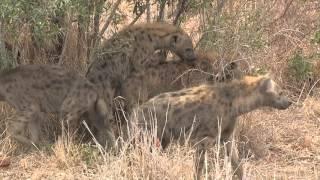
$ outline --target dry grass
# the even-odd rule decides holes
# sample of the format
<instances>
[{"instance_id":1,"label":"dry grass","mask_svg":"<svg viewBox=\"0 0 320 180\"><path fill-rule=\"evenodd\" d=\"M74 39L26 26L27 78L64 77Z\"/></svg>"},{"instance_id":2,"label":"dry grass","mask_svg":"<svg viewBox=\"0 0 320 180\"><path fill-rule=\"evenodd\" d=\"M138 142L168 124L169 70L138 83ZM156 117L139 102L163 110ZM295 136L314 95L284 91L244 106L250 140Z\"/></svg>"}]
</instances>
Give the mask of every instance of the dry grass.
<instances>
[{"instance_id":1,"label":"dry grass","mask_svg":"<svg viewBox=\"0 0 320 180\"><path fill-rule=\"evenodd\" d=\"M247 69L252 66L272 72L277 81L285 87L297 103L285 111L280 111L265 109L253 112L241 117L239 123L238 145L241 155L245 162L245 176L251 179L320 179L320 94L316 85L312 97L307 96L311 86L304 85L309 82L298 82L292 79L292 75L288 71L288 61L296 51L300 51L302 55L307 56L317 53L319 54L320 45L311 43L314 33L320 27L319 16L319 1L300 1L294 0L290 7L283 15L286 1L252 1L243 0L229 2L220 17L230 16L234 18L229 22L222 21L213 25L212 31L217 33L216 38L223 38L213 49L223 56L232 49L233 60L239 60L244 63ZM118 154L101 152L95 146L84 144L74 144L65 137L54 144L27 151L17 146L5 137L5 122L13 115L13 110L5 104L0 104L0 160L9 156L11 164L7 167L0 167L0 179L193 179L194 154L195 149L191 147L172 145L165 151L158 148L151 140L138 143L134 146L127 142ZM78 33L76 24L68 23L65 50L62 54L64 66L71 68L83 73L86 68L86 54L88 49ZM43 48L35 47L30 38L28 27L24 27L16 45L20 49L22 63L50 63L49 49L55 49L56 40L47 41ZM214 179L231 179L232 172L230 163L228 158L224 156L223 146L215 145L207 155L206 174L202 177L206 178L215 177ZM196 43L206 28L203 27L207 17L203 16L204 11L209 9L196 8L200 11L188 16L188 21L182 25L194 38ZM124 22L119 24L113 24L104 35L109 36L118 30L125 24L131 23L132 15L124 4L119 11L124 14ZM43 130L45 134L44 139L55 139L53 131L60 128L52 129L51 123L56 127L60 125L51 117ZM314 84L320 78L319 63L319 58L313 71L315 75ZM254 47L250 40L261 40L262 46L258 48ZM254 19L249 19L253 13L262 11L262 15ZM259 33L255 26L249 26L258 22L259 28ZM242 27L244 22L249 22L247 27ZM250 37L246 37L246 33L251 31ZM143 16L139 21L145 21L145 17Z\"/></svg>"},{"instance_id":2,"label":"dry grass","mask_svg":"<svg viewBox=\"0 0 320 180\"><path fill-rule=\"evenodd\" d=\"M59 140L54 144L40 149L29 150L27 154L25 150L19 149L6 138L0 140L0 157L9 156L11 164L7 167L0 168L0 177L8 179L91 179L193 179L195 148L171 144L167 150L161 150L156 144L153 137L145 135L144 141L138 142L134 145L126 141L118 154L100 152L96 147L86 144L74 144L66 138ZM309 98L300 105L295 105L284 111L279 111L268 109L259 110L241 117L239 122L240 138L238 145L245 164L245 176L250 179L319 179L320 163L320 133L319 129L320 117L319 98ZM224 156L224 145L216 145L207 154L206 173L203 178L230 179L233 172L228 158ZM11 109L2 105L1 112L2 116L1 123L11 114Z\"/></svg>"}]
</instances>

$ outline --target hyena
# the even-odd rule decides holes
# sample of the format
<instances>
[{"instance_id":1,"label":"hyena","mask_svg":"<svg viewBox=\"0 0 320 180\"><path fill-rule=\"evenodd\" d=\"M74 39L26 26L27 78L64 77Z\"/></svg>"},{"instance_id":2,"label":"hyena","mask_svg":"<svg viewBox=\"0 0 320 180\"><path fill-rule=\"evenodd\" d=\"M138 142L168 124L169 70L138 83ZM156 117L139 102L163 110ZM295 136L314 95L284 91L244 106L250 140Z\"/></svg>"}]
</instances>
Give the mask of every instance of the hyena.
<instances>
[{"instance_id":1,"label":"hyena","mask_svg":"<svg viewBox=\"0 0 320 180\"><path fill-rule=\"evenodd\" d=\"M161 93L175 91L205 83L213 84L217 81L229 81L233 79L240 79L243 74L236 62L225 63L223 67L218 67L218 60L213 58L208 52L196 52L196 60L190 62L186 62L179 60L169 61L169 62L162 60L159 56L152 57L157 59L150 60L153 62L157 61L162 63L155 65L150 65L142 72L135 72L125 81L121 87L120 94L125 101L123 110L126 112L130 112L135 104L140 104L145 102L149 99Z\"/></svg>"},{"instance_id":2,"label":"hyena","mask_svg":"<svg viewBox=\"0 0 320 180\"><path fill-rule=\"evenodd\" d=\"M114 107L113 103L114 97L118 95L119 90L123 82L135 71L144 71L144 65L150 56L157 50L162 49L166 49L171 51L187 61L193 61L195 58L192 41L188 35L182 29L175 26L163 23L147 23L145 24L135 25L125 28L113 36L102 44L95 54L93 62L90 65L86 75L90 82L91 82L97 86L100 96L103 97L107 104L108 114L108 121L114 119L113 115Z\"/></svg>"},{"instance_id":3,"label":"hyena","mask_svg":"<svg viewBox=\"0 0 320 180\"><path fill-rule=\"evenodd\" d=\"M179 140L183 142L184 138L179 137L185 133L190 136L189 143L197 146L197 158L199 161L197 168L197 178L199 179L201 175L201 171L204 163L204 158L203 153L211 146L218 141L219 125L221 129L221 137L220 141L224 142L228 140L234 129L237 117L261 107L267 106L279 109L286 109L291 105L291 101L287 97L282 94L282 90L271 78L263 76L256 77L250 76L246 76L240 80L234 80L228 83L215 84L215 85L206 84L173 92L163 93L154 97L147 102L136 108L134 113L131 118L136 123L132 123L133 126L144 127L151 129L156 126L157 135L161 142L163 148L167 147L171 139ZM235 152L231 154L231 161L234 168L238 167L235 173L241 178L243 174L242 166L239 161L236 151L231 151L231 145L229 145L227 153Z\"/></svg>"},{"instance_id":4,"label":"hyena","mask_svg":"<svg viewBox=\"0 0 320 180\"><path fill-rule=\"evenodd\" d=\"M103 145L107 143L113 144L114 140L114 135L109 124L106 124L106 104L103 99L99 96L97 90L93 84L88 81L85 77L82 77L75 72L65 69L59 66L49 65L22 65L12 69L1 73L0 78L0 100L5 101L17 110L14 118L8 122L7 130L9 135L20 142L26 144L35 143L36 145L39 141L40 125L43 120L44 113L58 113L60 120L68 125L72 134L80 127L80 116L85 117L90 125L95 128L95 134L99 142ZM26 137L26 131L29 131L30 137Z\"/></svg>"}]
</instances>

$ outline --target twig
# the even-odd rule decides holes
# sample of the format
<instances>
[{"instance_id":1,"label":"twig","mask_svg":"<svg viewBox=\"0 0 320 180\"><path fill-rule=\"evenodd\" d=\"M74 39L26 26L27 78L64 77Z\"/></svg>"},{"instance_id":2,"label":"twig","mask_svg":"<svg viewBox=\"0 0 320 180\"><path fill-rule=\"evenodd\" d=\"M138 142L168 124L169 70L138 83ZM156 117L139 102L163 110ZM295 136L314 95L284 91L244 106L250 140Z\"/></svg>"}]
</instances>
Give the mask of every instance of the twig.
<instances>
[{"instance_id":1,"label":"twig","mask_svg":"<svg viewBox=\"0 0 320 180\"><path fill-rule=\"evenodd\" d=\"M135 17L131 23L128 25L130 26L136 23L139 18L140 18L147 8L146 6L141 13ZM148 22L150 22L149 20Z\"/></svg>"},{"instance_id":2,"label":"twig","mask_svg":"<svg viewBox=\"0 0 320 180\"><path fill-rule=\"evenodd\" d=\"M94 45L97 39L98 33L99 33L100 19L100 13L98 13L97 9L97 5L96 3L94 7L95 8L94 23L93 21L94 26L93 27L93 32L92 39L93 45ZM99 5L101 5L101 3L97 4Z\"/></svg>"},{"instance_id":3,"label":"twig","mask_svg":"<svg viewBox=\"0 0 320 180\"><path fill-rule=\"evenodd\" d=\"M289 1L286 6L284 10L279 16L280 17L278 17L273 20L274 21L270 23L273 24L277 22L279 20L285 16L290 6L292 5L293 1L294 0L289 0Z\"/></svg>"},{"instance_id":4,"label":"twig","mask_svg":"<svg viewBox=\"0 0 320 180\"><path fill-rule=\"evenodd\" d=\"M67 48L67 44L69 40L69 33L71 32L69 32L72 28L72 23L69 23L67 30L65 34L65 37L64 37L62 50L59 58L58 64L59 66L63 64L64 57L66 53ZM68 22L72 21L71 20L71 16L72 15L68 14L67 15Z\"/></svg>"},{"instance_id":5,"label":"twig","mask_svg":"<svg viewBox=\"0 0 320 180\"><path fill-rule=\"evenodd\" d=\"M317 79L317 80L312 86L309 91L307 95L308 97L310 95L312 91L315 87L320 81L320 79Z\"/></svg>"},{"instance_id":6,"label":"twig","mask_svg":"<svg viewBox=\"0 0 320 180\"><path fill-rule=\"evenodd\" d=\"M150 22L151 20L150 7L150 0L146 0L146 6L147 12L147 16L146 19L147 17L147 22ZM141 16L141 15L140 14L140 16ZM130 22L130 24L131 24L131 23Z\"/></svg>"},{"instance_id":7,"label":"twig","mask_svg":"<svg viewBox=\"0 0 320 180\"><path fill-rule=\"evenodd\" d=\"M117 0L117 2L115 3L111 12L102 29L99 34L99 38L98 36L97 41L100 41L101 38L105 32L111 22L114 15L115 15L116 11L117 10L119 6L122 1L123 0Z\"/></svg>"},{"instance_id":8,"label":"twig","mask_svg":"<svg viewBox=\"0 0 320 180\"><path fill-rule=\"evenodd\" d=\"M177 25L179 19L181 15L186 9L188 5L188 0L182 0L181 3L178 4L181 4L175 17L173 21L173 24L176 25Z\"/></svg>"},{"instance_id":9,"label":"twig","mask_svg":"<svg viewBox=\"0 0 320 180\"><path fill-rule=\"evenodd\" d=\"M114 4L113 9L112 9L110 14L104 25L99 34L98 37L96 37L95 43L92 48L90 52L90 54L89 58L88 63L92 62L93 54L94 56L97 47L100 41L111 22L114 15L115 15L116 11L117 10L119 6L122 1L120 0L116 0L118 1Z\"/></svg>"},{"instance_id":10,"label":"twig","mask_svg":"<svg viewBox=\"0 0 320 180\"><path fill-rule=\"evenodd\" d=\"M159 13L157 20L159 23L159 21L163 21L164 19L165 7L165 3L166 5L167 0L162 0L160 4L160 8Z\"/></svg>"},{"instance_id":11,"label":"twig","mask_svg":"<svg viewBox=\"0 0 320 180\"><path fill-rule=\"evenodd\" d=\"M101 6L105 3L103 1L99 1L97 4L95 1L94 6L94 12L93 27L93 32L89 39L88 40L88 47L90 47L87 52L87 57L90 58L91 52L91 50L93 50L98 38L100 23L100 18L101 16L97 9L99 8L96 6Z\"/></svg>"},{"instance_id":12,"label":"twig","mask_svg":"<svg viewBox=\"0 0 320 180\"><path fill-rule=\"evenodd\" d=\"M6 55L5 51L6 53L5 46L5 45L3 37L3 31L4 33L3 28L3 26L1 22L0 23L0 55L3 56L4 56L5 53Z\"/></svg>"},{"instance_id":13,"label":"twig","mask_svg":"<svg viewBox=\"0 0 320 180\"><path fill-rule=\"evenodd\" d=\"M209 22L210 26L214 27L216 23L216 19L221 13L223 8L227 2L229 0L218 0L217 3L218 3L217 6L216 10L213 14L213 18L210 22L210 19ZM199 39L199 40L196 45L195 48L197 48L200 44L202 40L207 38L207 33L203 33Z\"/></svg>"}]
</instances>

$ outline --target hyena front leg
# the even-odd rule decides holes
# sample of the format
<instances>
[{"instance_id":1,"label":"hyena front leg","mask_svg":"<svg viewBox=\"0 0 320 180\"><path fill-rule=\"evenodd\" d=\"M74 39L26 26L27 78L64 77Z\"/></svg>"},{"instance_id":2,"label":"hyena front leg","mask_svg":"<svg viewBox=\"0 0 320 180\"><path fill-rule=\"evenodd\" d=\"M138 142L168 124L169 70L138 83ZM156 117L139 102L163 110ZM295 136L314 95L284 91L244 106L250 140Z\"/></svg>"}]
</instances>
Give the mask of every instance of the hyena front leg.
<instances>
[{"instance_id":1,"label":"hyena front leg","mask_svg":"<svg viewBox=\"0 0 320 180\"><path fill-rule=\"evenodd\" d=\"M207 151L209 147L211 147L215 144L216 140L215 138L210 137L207 137L203 138L197 138L197 141L192 141L192 144L197 144L196 149L197 147L196 154L195 163L196 173L193 179L200 180L202 173L203 165L204 167L205 156L204 156L206 151Z\"/></svg>"},{"instance_id":2,"label":"hyena front leg","mask_svg":"<svg viewBox=\"0 0 320 180\"><path fill-rule=\"evenodd\" d=\"M221 141L224 145L226 143L227 154L231 159L231 164L234 171L235 169L235 174L237 175L239 179L242 179L244 170L243 168L243 164L240 160L239 158L239 154L238 150L235 145L235 144L232 143L233 137L235 137L235 131L236 121L235 119L231 121L235 123L228 124L230 125L222 132L221 137Z\"/></svg>"},{"instance_id":3,"label":"hyena front leg","mask_svg":"<svg viewBox=\"0 0 320 180\"><path fill-rule=\"evenodd\" d=\"M232 143L232 136L227 139L222 139L223 143L226 143L227 153L227 154L231 159L231 163L232 167L239 179L242 179L243 177L244 168L243 170L243 164L240 160L239 158L239 154L238 150L235 145L235 144Z\"/></svg>"}]
</instances>

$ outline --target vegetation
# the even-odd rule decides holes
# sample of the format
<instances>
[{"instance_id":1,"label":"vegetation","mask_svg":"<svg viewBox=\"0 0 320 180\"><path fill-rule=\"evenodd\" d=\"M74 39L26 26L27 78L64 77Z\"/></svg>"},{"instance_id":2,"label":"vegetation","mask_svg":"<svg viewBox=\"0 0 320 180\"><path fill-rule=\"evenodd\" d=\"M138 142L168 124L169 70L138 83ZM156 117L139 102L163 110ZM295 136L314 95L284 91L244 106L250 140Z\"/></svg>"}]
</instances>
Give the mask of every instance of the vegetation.
<instances>
[{"instance_id":1,"label":"vegetation","mask_svg":"<svg viewBox=\"0 0 320 180\"><path fill-rule=\"evenodd\" d=\"M207 50L219 55L219 61L227 61L234 60L240 62L241 69L247 73L260 74L271 73L292 98L296 105L287 111L278 112L266 110L255 112L241 118L236 139L246 166L246 175L252 179L319 179L320 133L319 129L320 115L320 95L319 90L320 68L320 3L316 0L272 0L268 1L250 0L138 0L131 1L113 0L49 0L45 1L35 0L2 0L0 4L0 70L8 69L20 64L60 64L84 74L93 52L102 40L106 39L126 25L149 21L164 21L181 26L190 34L198 50ZM7 104L3 103L0 109L0 127L1 131L0 146L0 162L2 157L9 156L11 164L5 171L0 170L0 177L8 177L12 179L39 178L72 179L76 178L87 179L110 177L112 179L192 179L194 151L193 147L172 145L168 150L164 151L149 141L139 143L134 146L127 141L118 155L102 151L93 145L76 145L64 139L49 147L26 153L9 141L5 136L5 122L11 117L12 111ZM232 174L229 160L224 155L222 146L216 145L207 155L206 173L203 177L219 179L231 179ZM50 128L44 127L45 134L49 139L53 136Z\"/></svg>"},{"instance_id":2,"label":"vegetation","mask_svg":"<svg viewBox=\"0 0 320 180\"><path fill-rule=\"evenodd\" d=\"M303 57L299 54L295 54L294 57L289 60L289 68L291 73L296 79L301 80L305 80L309 77L311 76L312 70L312 66L310 62L304 57Z\"/></svg>"}]
</instances>

